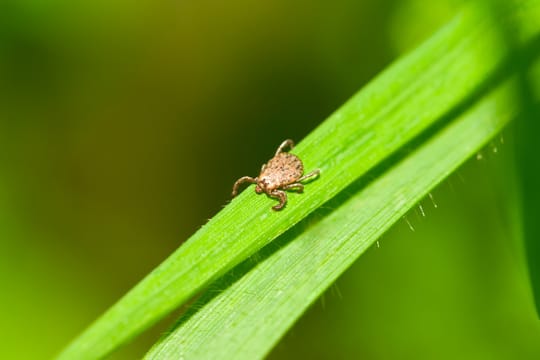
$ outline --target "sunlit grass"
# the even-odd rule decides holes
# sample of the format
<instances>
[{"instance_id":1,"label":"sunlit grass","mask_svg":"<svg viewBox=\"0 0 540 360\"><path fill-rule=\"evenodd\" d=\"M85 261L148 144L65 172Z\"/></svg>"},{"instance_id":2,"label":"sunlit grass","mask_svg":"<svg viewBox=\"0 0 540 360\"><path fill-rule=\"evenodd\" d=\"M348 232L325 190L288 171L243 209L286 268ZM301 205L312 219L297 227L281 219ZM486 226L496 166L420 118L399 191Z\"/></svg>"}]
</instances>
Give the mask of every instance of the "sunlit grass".
<instances>
[{"instance_id":1,"label":"sunlit grass","mask_svg":"<svg viewBox=\"0 0 540 360\"><path fill-rule=\"evenodd\" d=\"M210 289L182 318L172 333L165 336L146 356L150 359L212 359L219 358L252 359L264 357L287 330L318 297L372 244L395 222L403 216L411 205L416 203L444 178L500 131L502 127L518 114L518 106L510 100L515 89L515 83L508 83L482 100L478 105L367 186L340 204L314 214L314 219L307 218L308 226L297 236L286 234L252 260L239 267L233 274L212 285Z\"/></svg>"}]
</instances>

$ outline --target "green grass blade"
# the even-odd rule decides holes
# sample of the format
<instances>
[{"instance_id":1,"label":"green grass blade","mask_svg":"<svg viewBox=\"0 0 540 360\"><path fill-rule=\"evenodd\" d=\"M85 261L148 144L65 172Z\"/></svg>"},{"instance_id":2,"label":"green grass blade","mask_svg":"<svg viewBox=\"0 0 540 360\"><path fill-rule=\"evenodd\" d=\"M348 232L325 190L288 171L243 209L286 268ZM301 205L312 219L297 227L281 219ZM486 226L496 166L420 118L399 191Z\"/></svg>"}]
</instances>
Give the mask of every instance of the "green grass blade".
<instances>
[{"instance_id":1,"label":"green grass blade","mask_svg":"<svg viewBox=\"0 0 540 360\"><path fill-rule=\"evenodd\" d=\"M540 163L538 159L539 153L536 147L537 143L537 137L540 131L540 126L538 122L540 110L540 84L536 83L536 92L530 79L540 79L540 60L531 73L525 71L519 75L520 93L524 111L517 124L516 158L517 166L518 184L520 188L521 222L521 236L525 246L528 271L535 303L537 315L540 315L540 225L538 221L540 210L540 192L538 188L540 181Z\"/></svg>"},{"instance_id":2,"label":"green grass blade","mask_svg":"<svg viewBox=\"0 0 540 360\"><path fill-rule=\"evenodd\" d=\"M379 177L317 223L308 227L303 233L295 238L278 240L283 246L278 249L263 249L261 256L268 258L260 263L245 264L239 272L247 272L242 278L227 277L213 285L209 291L183 317L174 331L158 343L147 355L147 359L214 359L218 358L251 359L262 358L309 306L315 300L383 233L443 179L482 147L512 119L517 116L519 108L512 97L515 91L514 83L508 83L488 96L476 107L436 135L429 141L398 164Z\"/></svg>"},{"instance_id":3,"label":"green grass blade","mask_svg":"<svg viewBox=\"0 0 540 360\"><path fill-rule=\"evenodd\" d=\"M522 112L516 123L516 139L515 146L517 181L519 188L519 194L518 199L520 210L518 225L520 232L519 236L523 242L528 270L537 316L540 316L540 225L538 218L540 211L540 192L538 188L540 181L540 164L538 160L537 137L540 132L540 125L538 121L540 112L540 59L536 59L531 66L521 66L518 70L517 81L518 85L517 92ZM531 62L530 55L520 49L520 35L530 27L530 22L521 23L514 21L504 25L502 30L512 47L515 61L520 64L527 64ZM540 10L536 10L536 19L530 19L540 23ZM504 1L500 0L498 6L504 10L505 5Z\"/></svg>"},{"instance_id":4,"label":"green grass blade","mask_svg":"<svg viewBox=\"0 0 540 360\"><path fill-rule=\"evenodd\" d=\"M303 159L307 170L321 168L321 177L307 186L304 194L291 194L287 208L280 212L270 211L272 201L263 196L256 196L252 190L246 191L233 201L197 232L173 254L130 291L68 346L58 357L64 359L90 359L102 357L137 335L192 297L211 283L297 223L373 168L434 126L450 120L483 92L507 54L496 35L488 15L478 14L470 9L464 11L419 48L390 67L333 114L319 127L301 142L294 152ZM540 0L519 1L523 6L538 7ZM540 25L536 23L525 40L536 34ZM525 14L508 12L504 16L525 16Z\"/></svg>"}]
</instances>

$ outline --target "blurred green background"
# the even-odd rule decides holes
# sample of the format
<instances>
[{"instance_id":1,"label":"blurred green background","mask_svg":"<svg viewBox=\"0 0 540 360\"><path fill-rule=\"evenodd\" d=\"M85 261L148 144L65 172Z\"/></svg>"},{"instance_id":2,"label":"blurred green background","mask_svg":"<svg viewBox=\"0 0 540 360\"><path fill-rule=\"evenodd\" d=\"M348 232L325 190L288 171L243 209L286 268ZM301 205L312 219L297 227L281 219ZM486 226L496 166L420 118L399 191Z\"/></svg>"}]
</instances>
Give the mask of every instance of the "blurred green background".
<instances>
[{"instance_id":1,"label":"blurred green background","mask_svg":"<svg viewBox=\"0 0 540 360\"><path fill-rule=\"evenodd\" d=\"M453 16L460 1L441 1L433 4L417 1L245 1L112 1L74 2L58 0L5 0L0 3L0 172L0 199L1 359L49 359L228 202L232 183L241 175L255 175L283 138L299 140L393 60L412 48ZM513 195L512 130L507 130L477 157L432 193L438 208L427 198L362 257L298 323L271 354L272 359L456 359L540 359L540 327L535 314L521 249L517 242ZM139 358L171 322L164 322L111 357L117 359Z\"/></svg>"}]
</instances>

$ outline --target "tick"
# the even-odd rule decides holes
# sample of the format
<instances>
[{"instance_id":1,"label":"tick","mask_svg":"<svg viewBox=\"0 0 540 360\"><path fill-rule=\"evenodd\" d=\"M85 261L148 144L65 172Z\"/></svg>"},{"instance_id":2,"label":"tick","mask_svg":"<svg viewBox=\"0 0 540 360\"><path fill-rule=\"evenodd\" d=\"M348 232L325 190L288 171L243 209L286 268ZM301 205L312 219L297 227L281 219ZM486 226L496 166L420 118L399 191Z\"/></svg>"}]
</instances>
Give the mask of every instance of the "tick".
<instances>
[{"instance_id":1,"label":"tick","mask_svg":"<svg viewBox=\"0 0 540 360\"><path fill-rule=\"evenodd\" d=\"M273 206L272 210L281 210L285 205L287 201L287 195L285 190L295 190L300 193L303 193L304 186L301 181L314 178L320 174L320 170L317 169L303 176L304 168L302 161L295 155L284 151L285 148L293 149L295 143L289 139L283 142L278 148L273 158L262 166L259 176L255 178L247 176L242 177L236 181L233 187L232 196L235 197L238 193L238 189L240 185L246 182L256 184L255 191L257 194L266 193L268 196L279 200L279 204Z\"/></svg>"}]
</instances>

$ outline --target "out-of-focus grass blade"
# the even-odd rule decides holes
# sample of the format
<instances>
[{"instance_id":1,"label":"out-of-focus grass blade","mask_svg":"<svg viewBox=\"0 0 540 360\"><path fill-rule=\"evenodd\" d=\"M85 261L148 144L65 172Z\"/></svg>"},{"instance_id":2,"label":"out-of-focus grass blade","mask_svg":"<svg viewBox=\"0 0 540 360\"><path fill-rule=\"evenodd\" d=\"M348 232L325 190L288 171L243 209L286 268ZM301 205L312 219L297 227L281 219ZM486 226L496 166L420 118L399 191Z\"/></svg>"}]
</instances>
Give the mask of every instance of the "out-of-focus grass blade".
<instances>
[{"instance_id":1,"label":"out-of-focus grass blade","mask_svg":"<svg viewBox=\"0 0 540 360\"><path fill-rule=\"evenodd\" d=\"M531 33L531 28L540 23L540 8L525 8L521 10L528 13L527 20L514 18L500 26L500 31L511 49L512 56L517 72L517 99L522 110L520 116L515 123L516 147L517 180L519 188L517 202L521 205L518 217L520 231L519 236L523 239L527 265L534 298L537 315L540 315L540 224L539 220L540 214L540 162L539 158L540 154L537 147L537 138L540 133L540 59L533 46L526 49L521 48L523 34ZM507 2L503 0L497 0L492 5L493 9L499 13L507 10L508 6ZM540 37L535 36L536 48L540 47Z\"/></svg>"},{"instance_id":2,"label":"out-of-focus grass blade","mask_svg":"<svg viewBox=\"0 0 540 360\"><path fill-rule=\"evenodd\" d=\"M524 110L516 125L516 140L517 178L520 189L521 221L521 235L524 242L530 279L535 302L537 315L540 314L540 196L540 152L537 147L537 137L540 133L540 61L538 61L533 69L525 69L519 75L520 93L520 99Z\"/></svg>"},{"instance_id":3,"label":"out-of-focus grass blade","mask_svg":"<svg viewBox=\"0 0 540 360\"><path fill-rule=\"evenodd\" d=\"M321 177L307 186L304 194L291 194L287 207L282 212L273 212L268 208L274 203L263 196L257 196L251 191L244 192L196 233L173 254L130 291L68 346L58 357L64 359L90 359L102 357L143 331L291 227L397 151L426 135L425 131L450 120L476 100L484 91L508 53L494 31L495 25L486 14L467 8L419 48L390 67L333 114L299 144L295 151L304 161L306 169L321 168ZM500 20L528 15L522 8L539 8L540 0L515 0L519 7L503 14ZM522 38L524 42L537 34L540 27L538 23L532 25Z\"/></svg>"}]
</instances>

